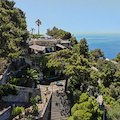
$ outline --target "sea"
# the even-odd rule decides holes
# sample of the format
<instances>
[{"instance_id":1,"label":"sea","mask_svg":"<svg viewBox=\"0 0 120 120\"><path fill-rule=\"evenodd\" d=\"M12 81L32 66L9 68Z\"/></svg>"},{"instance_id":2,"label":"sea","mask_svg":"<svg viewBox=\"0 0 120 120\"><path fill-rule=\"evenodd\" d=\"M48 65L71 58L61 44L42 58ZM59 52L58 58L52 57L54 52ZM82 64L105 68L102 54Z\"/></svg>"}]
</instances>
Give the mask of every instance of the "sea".
<instances>
[{"instance_id":1,"label":"sea","mask_svg":"<svg viewBox=\"0 0 120 120\"><path fill-rule=\"evenodd\" d=\"M74 37L78 38L77 39L77 41L79 41L83 38L86 38L87 42L89 46L89 50L93 50L97 48L100 48L104 53L106 58L113 59L117 56L116 55L120 52L120 33L74 33Z\"/></svg>"}]
</instances>

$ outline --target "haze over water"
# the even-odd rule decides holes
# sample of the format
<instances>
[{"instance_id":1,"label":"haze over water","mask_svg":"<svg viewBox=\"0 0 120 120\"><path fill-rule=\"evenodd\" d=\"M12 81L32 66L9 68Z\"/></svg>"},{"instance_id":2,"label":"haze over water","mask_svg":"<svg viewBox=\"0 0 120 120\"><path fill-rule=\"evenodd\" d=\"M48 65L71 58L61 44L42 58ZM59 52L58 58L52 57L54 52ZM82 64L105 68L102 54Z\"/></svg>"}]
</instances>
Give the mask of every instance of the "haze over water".
<instances>
[{"instance_id":1,"label":"haze over water","mask_svg":"<svg viewBox=\"0 0 120 120\"><path fill-rule=\"evenodd\" d=\"M86 33L82 34L84 33L77 33L73 35L78 39L76 40L80 41L80 39L85 38L86 38L87 41L89 46L89 50L93 50L97 48L99 48L104 52L105 56L106 57L110 59L115 58L118 53L119 51L120 53L120 33L95 33L97 34L89 33L90 34Z\"/></svg>"}]
</instances>

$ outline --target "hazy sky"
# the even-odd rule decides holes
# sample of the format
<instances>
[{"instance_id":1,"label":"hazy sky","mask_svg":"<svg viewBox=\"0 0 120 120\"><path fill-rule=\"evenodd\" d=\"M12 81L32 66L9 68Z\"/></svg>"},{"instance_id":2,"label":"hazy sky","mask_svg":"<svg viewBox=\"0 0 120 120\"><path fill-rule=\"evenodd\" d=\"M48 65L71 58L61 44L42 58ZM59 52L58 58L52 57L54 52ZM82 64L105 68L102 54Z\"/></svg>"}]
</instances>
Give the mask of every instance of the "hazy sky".
<instances>
[{"instance_id":1,"label":"hazy sky","mask_svg":"<svg viewBox=\"0 0 120 120\"><path fill-rule=\"evenodd\" d=\"M61 29L71 32L83 32L81 31L90 32L120 32L120 0L14 0L16 3L15 7L22 9L26 14L26 18L28 27L28 31L29 30L34 27L37 33L37 26L35 22L38 19L40 19L42 23L42 24L40 27L40 31L47 32L45 31L49 28L51 29L55 26Z\"/></svg>"}]
</instances>

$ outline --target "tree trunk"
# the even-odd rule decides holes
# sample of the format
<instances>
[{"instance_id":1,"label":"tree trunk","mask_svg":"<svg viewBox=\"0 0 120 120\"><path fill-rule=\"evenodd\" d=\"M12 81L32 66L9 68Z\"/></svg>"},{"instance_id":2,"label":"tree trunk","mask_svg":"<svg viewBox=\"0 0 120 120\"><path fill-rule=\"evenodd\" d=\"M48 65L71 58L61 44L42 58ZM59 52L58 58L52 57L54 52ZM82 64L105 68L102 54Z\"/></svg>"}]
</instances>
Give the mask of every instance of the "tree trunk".
<instances>
[{"instance_id":1,"label":"tree trunk","mask_svg":"<svg viewBox=\"0 0 120 120\"><path fill-rule=\"evenodd\" d=\"M68 77L65 77L66 80L65 85L65 93L67 91L67 87L68 81Z\"/></svg>"},{"instance_id":2,"label":"tree trunk","mask_svg":"<svg viewBox=\"0 0 120 120\"><path fill-rule=\"evenodd\" d=\"M38 36L40 34L39 31L39 24L38 27Z\"/></svg>"}]
</instances>

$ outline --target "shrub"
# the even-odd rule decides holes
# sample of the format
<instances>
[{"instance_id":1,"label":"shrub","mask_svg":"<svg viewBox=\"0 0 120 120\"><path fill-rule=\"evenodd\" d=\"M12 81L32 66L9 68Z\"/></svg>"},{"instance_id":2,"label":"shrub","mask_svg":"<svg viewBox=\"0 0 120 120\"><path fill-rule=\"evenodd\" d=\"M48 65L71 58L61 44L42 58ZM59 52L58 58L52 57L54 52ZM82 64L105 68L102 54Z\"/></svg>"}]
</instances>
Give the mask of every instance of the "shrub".
<instances>
[{"instance_id":1,"label":"shrub","mask_svg":"<svg viewBox=\"0 0 120 120\"><path fill-rule=\"evenodd\" d=\"M13 108L12 113L12 115L16 116L17 115L18 115L24 111L24 107L18 107L18 106L15 108Z\"/></svg>"},{"instance_id":2,"label":"shrub","mask_svg":"<svg viewBox=\"0 0 120 120\"><path fill-rule=\"evenodd\" d=\"M15 85L13 85L6 83L8 84L2 84L0 87L0 99L4 96L8 96L9 94L16 95L18 94L18 91Z\"/></svg>"},{"instance_id":3,"label":"shrub","mask_svg":"<svg viewBox=\"0 0 120 120\"><path fill-rule=\"evenodd\" d=\"M38 107L35 103L32 107L33 113L38 113Z\"/></svg>"},{"instance_id":4,"label":"shrub","mask_svg":"<svg viewBox=\"0 0 120 120\"><path fill-rule=\"evenodd\" d=\"M33 97L31 97L30 100L31 103L33 104L37 103L37 99Z\"/></svg>"}]
</instances>

